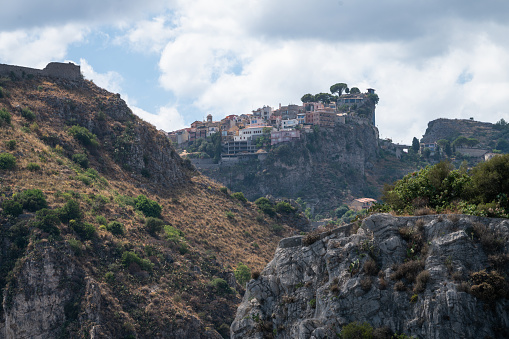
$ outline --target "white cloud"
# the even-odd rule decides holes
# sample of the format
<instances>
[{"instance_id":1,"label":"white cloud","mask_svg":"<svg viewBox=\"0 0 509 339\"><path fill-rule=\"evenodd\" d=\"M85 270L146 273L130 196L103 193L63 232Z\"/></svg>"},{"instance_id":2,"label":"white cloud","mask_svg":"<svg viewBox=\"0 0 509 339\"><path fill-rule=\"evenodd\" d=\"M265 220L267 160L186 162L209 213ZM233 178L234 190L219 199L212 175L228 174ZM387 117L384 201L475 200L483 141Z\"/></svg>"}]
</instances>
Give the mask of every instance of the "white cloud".
<instances>
[{"instance_id":1,"label":"white cloud","mask_svg":"<svg viewBox=\"0 0 509 339\"><path fill-rule=\"evenodd\" d=\"M127 44L136 51L144 53L155 53L160 52L165 46L175 35L173 28L174 24L167 18L163 16L159 16L149 20L144 20L139 22L124 35L120 36L115 39L115 44Z\"/></svg>"},{"instance_id":2,"label":"white cloud","mask_svg":"<svg viewBox=\"0 0 509 339\"><path fill-rule=\"evenodd\" d=\"M65 58L69 44L81 41L89 30L81 26L69 24L64 26L39 29L24 30L18 30L10 32L0 32L0 62L4 63L37 68L44 68L49 61L57 60L61 60Z\"/></svg>"},{"instance_id":3,"label":"white cloud","mask_svg":"<svg viewBox=\"0 0 509 339\"><path fill-rule=\"evenodd\" d=\"M122 76L118 73L113 71L109 71L103 74L95 72L92 66L84 59L80 59L81 71L84 77L89 80L92 80L96 85L114 93L121 93L122 91L121 84L123 80ZM124 100L126 96L124 93Z\"/></svg>"},{"instance_id":4,"label":"white cloud","mask_svg":"<svg viewBox=\"0 0 509 339\"><path fill-rule=\"evenodd\" d=\"M158 128L168 132L184 128L189 126L185 124L183 117L181 116L176 107L168 106L163 107L159 108L157 114L152 114L138 107L130 106L130 107L135 114L144 120L153 124Z\"/></svg>"},{"instance_id":5,"label":"white cloud","mask_svg":"<svg viewBox=\"0 0 509 339\"><path fill-rule=\"evenodd\" d=\"M144 120L154 125L158 128L167 131L172 131L186 127L184 119L178 111L176 107L172 106L164 106L157 109L157 114L151 113L136 106L137 104L136 100L131 99L128 94L124 93L121 86L123 79L121 75L116 72L110 71L106 73L97 73L89 63L84 59L80 59L82 73L86 79L93 80L96 85L114 93L120 93L122 98L133 112L135 114Z\"/></svg>"},{"instance_id":6,"label":"white cloud","mask_svg":"<svg viewBox=\"0 0 509 339\"><path fill-rule=\"evenodd\" d=\"M0 19L3 29L8 30L25 29L37 27L62 26L69 23L78 23L92 25L125 23L144 19L147 14L159 12L172 5L172 1L164 0L146 0L142 1L134 0L98 0L76 1L48 0L44 1L22 0L3 2L0 14Z\"/></svg>"},{"instance_id":7,"label":"white cloud","mask_svg":"<svg viewBox=\"0 0 509 339\"><path fill-rule=\"evenodd\" d=\"M58 28L0 33L0 62L42 67L50 60L64 59L70 43L84 40L87 31L80 28L79 23L86 24L96 34L106 22L124 31L121 36L109 40L138 52L159 53L160 85L171 93L176 103L157 109L157 114L151 114L139 108L134 100L130 102L141 115L161 128L172 130L183 126L184 120L179 112L190 112L185 119L189 121L200 119L207 113L212 113L216 119L231 113L244 113L263 105L299 103L302 94L327 91L332 83L344 82L364 90L368 87L374 87L381 98L376 119L382 135L406 142L423 134L428 121L439 117L468 118L493 122L501 118L509 120L505 107L509 106L508 90L509 78L509 42L506 38L509 32L506 16L509 4L496 0L481 2L448 1L409 2L405 0L366 0L361 3L334 0L308 1L289 1L247 0L241 1L175 0L171 2L152 0L145 2L110 0L105 2L96 0L72 5L50 0L43 5L27 5L28 0L22 0L4 5L0 18L5 27L45 27L51 24ZM100 85L129 99L121 90L122 77L116 72L97 74L84 59L82 66L83 73ZM150 66L140 64L135 65L138 71ZM63 28L62 22L74 22ZM19 9L29 6L27 12Z\"/></svg>"}]
</instances>

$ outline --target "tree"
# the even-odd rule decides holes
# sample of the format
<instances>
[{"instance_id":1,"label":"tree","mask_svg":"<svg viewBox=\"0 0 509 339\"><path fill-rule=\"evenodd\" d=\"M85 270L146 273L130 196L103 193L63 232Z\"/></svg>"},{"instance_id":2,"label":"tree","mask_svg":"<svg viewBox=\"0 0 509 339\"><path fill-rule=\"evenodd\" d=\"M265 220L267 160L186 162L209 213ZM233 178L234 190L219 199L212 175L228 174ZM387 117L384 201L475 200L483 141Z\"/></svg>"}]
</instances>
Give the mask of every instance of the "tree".
<instances>
[{"instance_id":1,"label":"tree","mask_svg":"<svg viewBox=\"0 0 509 339\"><path fill-rule=\"evenodd\" d=\"M498 142L496 146L496 149L501 151L505 153L509 153L509 142L506 140L502 139L499 141Z\"/></svg>"},{"instance_id":2,"label":"tree","mask_svg":"<svg viewBox=\"0 0 509 339\"><path fill-rule=\"evenodd\" d=\"M416 153L418 152L420 147L419 141L415 136L412 141L412 150Z\"/></svg>"},{"instance_id":3,"label":"tree","mask_svg":"<svg viewBox=\"0 0 509 339\"><path fill-rule=\"evenodd\" d=\"M452 156L452 151L451 147L450 142L446 144L444 150L444 151L448 157Z\"/></svg>"},{"instance_id":4,"label":"tree","mask_svg":"<svg viewBox=\"0 0 509 339\"><path fill-rule=\"evenodd\" d=\"M347 84L343 83L336 83L330 87L330 91L332 95L333 94L337 93L339 97L340 96L341 96L344 90L345 92L348 88Z\"/></svg>"},{"instance_id":5,"label":"tree","mask_svg":"<svg viewBox=\"0 0 509 339\"><path fill-rule=\"evenodd\" d=\"M244 287L245 287L246 282L248 282L251 278L251 272L250 268L246 265L240 262L234 272L235 278L239 284L240 285Z\"/></svg>"},{"instance_id":6,"label":"tree","mask_svg":"<svg viewBox=\"0 0 509 339\"><path fill-rule=\"evenodd\" d=\"M509 155L503 155L494 157L488 161L477 165L472 171L472 184L470 188L470 196L472 199L482 203L499 202L503 207L508 208L507 197L506 195L509 190Z\"/></svg>"},{"instance_id":7,"label":"tree","mask_svg":"<svg viewBox=\"0 0 509 339\"><path fill-rule=\"evenodd\" d=\"M314 96L314 97L316 101L319 101L323 103L324 104L328 104L336 98L336 97L328 93L319 93Z\"/></svg>"},{"instance_id":8,"label":"tree","mask_svg":"<svg viewBox=\"0 0 509 339\"><path fill-rule=\"evenodd\" d=\"M301 99L302 102L305 103L310 102L314 102L315 100L315 96L309 93L304 95L303 95Z\"/></svg>"},{"instance_id":9,"label":"tree","mask_svg":"<svg viewBox=\"0 0 509 339\"><path fill-rule=\"evenodd\" d=\"M349 92L351 93L349 94L359 94L361 93L359 89L360 88L354 87L352 87Z\"/></svg>"},{"instance_id":10,"label":"tree","mask_svg":"<svg viewBox=\"0 0 509 339\"><path fill-rule=\"evenodd\" d=\"M371 93L367 95L368 99L373 102L373 104L377 105L379 101L379 98L377 94Z\"/></svg>"},{"instance_id":11,"label":"tree","mask_svg":"<svg viewBox=\"0 0 509 339\"><path fill-rule=\"evenodd\" d=\"M439 145L441 150L448 156L450 157L452 154L451 145L449 140L445 139L441 139L437 141L437 145Z\"/></svg>"}]
</instances>

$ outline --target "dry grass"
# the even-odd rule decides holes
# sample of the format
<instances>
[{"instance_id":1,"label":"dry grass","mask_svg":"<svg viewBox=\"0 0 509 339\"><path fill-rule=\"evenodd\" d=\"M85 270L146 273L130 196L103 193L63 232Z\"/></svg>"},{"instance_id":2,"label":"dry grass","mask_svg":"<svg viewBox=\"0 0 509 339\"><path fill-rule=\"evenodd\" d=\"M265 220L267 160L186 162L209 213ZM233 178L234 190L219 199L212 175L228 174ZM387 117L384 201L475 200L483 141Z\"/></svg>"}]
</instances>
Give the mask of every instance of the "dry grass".
<instances>
[{"instance_id":1,"label":"dry grass","mask_svg":"<svg viewBox=\"0 0 509 339\"><path fill-rule=\"evenodd\" d=\"M220 272L233 270L240 261L249 266L255 279L271 259L281 237L293 231L288 225L284 225L277 235L270 227L270 222L259 223L257 208L250 202L243 204L220 191L222 186L200 175L195 175L184 185L165 191L148 179L134 176L120 167L100 146L96 152L85 149L65 132L66 124L41 97L57 97L63 100L68 99L84 108L78 112L93 122L100 103L114 96L89 84L83 88L65 89L51 82L34 80L1 86L9 89L10 98L0 99L0 109L4 108L12 114L12 125L0 128L0 151L15 154L17 161L16 170L3 172L0 184L1 193L8 197L14 193L33 188L42 189L51 208L58 208L71 198L77 200L84 212L84 221L94 225L98 235L94 241L84 241L82 256L78 259L98 281L103 281L106 273L113 270L115 278L111 284L121 284L137 297L136 301L126 298L126 302L137 305L151 314L157 323L171 323L176 314L193 315L204 312L211 325L212 320L234 311L240 300L236 295L220 297L211 295L206 287L209 279ZM177 246L166 240L162 232L153 236L144 231L145 217L132 206L121 202L123 196L136 197L142 193L162 206L162 220L183 232L189 253L180 254ZM156 268L149 278L143 278L145 272L133 266L130 273L119 264L118 257L122 251L132 251L154 263ZM85 171L68 158L71 152L89 152L90 167L96 169L102 179L90 180L88 185L77 177L86 175ZM117 220L125 226L125 236L114 237L96 222L96 216L104 216L109 221ZM38 130L27 129L27 122L16 109L17 105L30 108L37 116ZM55 149L41 140L50 135L55 135L65 151ZM63 242L75 237L66 225L61 225ZM160 285L161 291L147 293L148 281ZM5 140L16 140L16 148L8 151ZM26 168L29 163L41 165L41 170L31 171ZM195 299L186 297L183 287L193 290ZM225 216L226 210L235 214L233 221ZM108 118L105 124L121 124ZM202 273L195 274L192 267L198 267ZM116 302L111 302L112 307L122 308ZM44 91L37 91L37 86L42 86ZM228 311L215 312L216 308ZM139 119L135 123L146 124Z\"/></svg>"}]
</instances>

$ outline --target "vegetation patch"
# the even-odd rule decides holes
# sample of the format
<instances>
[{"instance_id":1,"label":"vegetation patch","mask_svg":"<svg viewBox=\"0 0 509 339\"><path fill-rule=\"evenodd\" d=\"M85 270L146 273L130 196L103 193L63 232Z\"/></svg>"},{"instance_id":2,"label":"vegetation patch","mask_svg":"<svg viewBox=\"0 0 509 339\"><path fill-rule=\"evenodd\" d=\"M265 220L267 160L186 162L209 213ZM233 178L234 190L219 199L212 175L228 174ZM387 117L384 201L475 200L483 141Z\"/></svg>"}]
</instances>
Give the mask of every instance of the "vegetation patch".
<instances>
[{"instance_id":1,"label":"vegetation patch","mask_svg":"<svg viewBox=\"0 0 509 339\"><path fill-rule=\"evenodd\" d=\"M106 229L114 235L120 236L124 235L125 231L123 224L117 221L112 221L106 225Z\"/></svg>"},{"instance_id":2,"label":"vegetation patch","mask_svg":"<svg viewBox=\"0 0 509 339\"><path fill-rule=\"evenodd\" d=\"M497 272L496 271L486 272L486 269L481 271L472 273L471 276L472 285L470 289L471 293L476 297L480 299L491 303L496 301L502 298L507 298L509 291L509 285L506 279Z\"/></svg>"},{"instance_id":3,"label":"vegetation patch","mask_svg":"<svg viewBox=\"0 0 509 339\"><path fill-rule=\"evenodd\" d=\"M26 119L26 120L31 121L35 120L36 116L34 112L33 112L27 107L26 107L21 110L21 116Z\"/></svg>"},{"instance_id":4,"label":"vegetation patch","mask_svg":"<svg viewBox=\"0 0 509 339\"><path fill-rule=\"evenodd\" d=\"M264 197L261 197L256 200L255 201L256 206L264 213L272 217L276 215L276 211L273 205L270 201L270 200Z\"/></svg>"},{"instance_id":5,"label":"vegetation patch","mask_svg":"<svg viewBox=\"0 0 509 339\"><path fill-rule=\"evenodd\" d=\"M38 171L42 168L41 167L39 164L32 162L27 164L26 169L33 172Z\"/></svg>"},{"instance_id":6,"label":"vegetation patch","mask_svg":"<svg viewBox=\"0 0 509 339\"><path fill-rule=\"evenodd\" d=\"M85 146L98 147L99 143L95 134L91 133L87 128L77 125L75 125L70 128L69 127L68 133Z\"/></svg>"},{"instance_id":7,"label":"vegetation patch","mask_svg":"<svg viewBox=\"0 0 509 339\"><path fill-rule=\"evenodd\" d=\"M139 210L147 217L159 218L161 214L162 208L157 202L148 198L144 195L139 195L134 199L134 203L137 210Z\"/></svg>"},{"instance_id":8,"label":"vegetation patch","mask_svg":"<svg viewBox=\"0 0 509 339\"><path fill-rule=\"evenodd\" d=\"M7 111L4 109L0 109L0 127L3 126L10 125L11 123L11 114Z\"/></svg>"},{"instance_id":9,"label":"vegetation patch","mask_svg":"<svg viewBox=\"0 0 509 339\"><path fill-rule=\"evenodd\" d=\"M20 203L23 207L25 209L31 212L35 212L48 206L44 195L42 191L38 189L28 189L19 193L18 193L13 196L14 200Z\"/></svg>"},{"instance_id":10,"label":"vegetation patch","mask_svg":"<svg viewBox=\"0 0 509 339\"><path fill-rule=\"evenodd\" d=\"M242 263L239 263L236 268L234 272L235 277L238 284L244 287L246 283L250 280L251 276L251 272L250 268L246 265Z\"/></svg>"},{"instance_id":11,"label":"vegetation patch","mask_svg":"<svg viewBox=\"0 0 509 339\"><path fill-rule=\"evenodd\" d=\"M0 156L0 169L7 170L11 170L15 168L16 166L16 159L13 154L7 153L1 153Z\"/></svg>"}]
</instances>

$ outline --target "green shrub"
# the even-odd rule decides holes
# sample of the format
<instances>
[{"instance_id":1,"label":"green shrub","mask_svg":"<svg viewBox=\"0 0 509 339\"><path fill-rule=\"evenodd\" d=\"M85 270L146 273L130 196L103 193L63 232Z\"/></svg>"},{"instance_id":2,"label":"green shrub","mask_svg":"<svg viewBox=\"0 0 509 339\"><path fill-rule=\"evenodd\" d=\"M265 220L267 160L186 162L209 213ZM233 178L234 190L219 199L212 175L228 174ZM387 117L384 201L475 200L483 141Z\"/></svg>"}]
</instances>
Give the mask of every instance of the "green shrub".
<instances>
[{"instance_id":1,"label":"green shrub","mask_svg":"<svg viewBox=\"0 0 509 339\"><path fill-rule=\"evenodd\" d=\"M162 231L164 225L164 221L158 218L150 217L148 217L145 222L145 228L149 234L154 235Z\"/></svg>"},{"instance_id":2,"label":"green shrub","mask_svg":"<svg viewBox=\"0 0 509 339\"><path fill-rule=\"evenodd\" d=\"M233 212L229 211L227 211L226 210L225 215L228 219L234 219L235 216Z\"/></svg>"},{"instance_id":3,"label":"green shrub","mask_svg":"<svg viewBox=\"0 0 509 339\"><path fill-rule=\"evenodd\" d=\"M342 205L336 209L335 210L334 212L337 218L341 218L349 209L348 206L344 205Z\"/></svg>"},{"instance_id":4,"label":"green shrub","mask_svg":"<svg viewBox=\"0 0 509 339\"><path fill-rule=\"evenodd\" d=\"M86 128L81 126L75 125L70 128L69 127L68 133L72 136L77 140L81 142L84 146L88 146L97 147L99 144L96 135L92 133Z\"/></svg>"},{"instance_id":5,"label":"green shrub","mask_svg":"<svg viewBox=\"0 0 509 339\"><path fill-rule=\"evenodd\" d=\"M21 114L26 120L31 121L35 119L36 115L30 109L25 107L25 108L22 109Z\"/></svg>"},{"instance_id":6,"label":"green shrub","mask_svg":"<svg viewBox=\"0 0 509 339\"><path fill-rule=\"evenodd\" d=\"M295 212L295 208L291 206L292 205L287 202L281 201L282 202L278 202L275 207L276 212L280 213L284 213L288 214L293 213Z\"/></svg>"},{"instance_id":7,"label":"green shrub","mask_svg":"<svg viewBox=\"0 0 509 339\"><path fill-rule=\"evenodd\" d=\"M260 210L264 213L272 217L276 215L276 212L274 207L270 201L266 198L265 197L261 197L256 200L255 199L255 203Z\"/></svg>"},{"instance_id":8,"label":"green shrub","mask_svg":"<svg viewBox=\"0 0 509 339\"><path fill-rule=\"evenodd\" d=\"M11 170L9 169L14 169L16 165L16 159L12 154L8 153L1 153L0 156L0 169Z\"/></svg>"},{"instance_id":9,"label":"green shrub","mask_svg":"<svg viewBox=\"0 0 509 339\"><path fill-rule=\"evenodd\" d=\"M58 215L56 211L45 208L36 211L36 217L33 223L33 226L38 228L47 233L54 235L59 235L60 231L57 226L60 222Z\"/></svg>"},{"instance_id":10,"label":"green shrub","mask_svg":"<svg viewBox=\"0 0 509 339\"><path fill-rule=\"evenodd\" d=\"M14 195L14 200L22 204L23 208L29 211L33 212L47 207L47 203L44 195L41 190L37 189L29 189Z\"/></svg>"},{"instance_id":11,"label":"green shrub","mask_svg":"<svg viewBox=\"0 0 509 339\"><path fill-rule=\"evenodd\" d=\"M111 232L112 234L117 235L124 235L125 231L123 224L117 221L112 221L106 225L107 230Z\"/></svg>"},{"instance_id":12,"label":"green shrub","mask_svg":"<svg viewBox=\"0 0 509 339\"><path fill-rule=\"evenodd\" d=\"M240 262L234 272L235 277L237 281L240 285L244 287L246 283L250 280L251 276L251 272L250 268L246 265Z\"/></svg>"},{"instance_id":13,"label":"green shrub","mask_svg":"<svg viewBox=\"0 0 509 339\"><path fill-rule=\"evenodd\" d=\"M17 144L16 140L7 140L9 141L5 141L5 146L6 144L7 149L12 150L14 150L15 149Z\"/></svg>"},{"instance_id":14,"label":"green shrub","mask_svg":"<svg viewBox=\"0 0 509 339\"><path fill-rule=\"evenodd\" d=\"M77 153L72 155L72 161L79 165L80 166L85 169L88 168L89 164L88 156L86 154L82 153Z\"/></svg>"},{"instance_id":15,"label":"green shrub","mask_svg":"<svg viewBox=\"0 0 509 339\"><path fill-rule=\"evenodd\" d=\"M170 225L165 225L164 228L166 239L170 241L175 243L179 243L184 240L184 236L183 232Z\"/></svg>"},{"instance_id":16,"label":"green shrub","mask_svg":"<svg viewBox=\"0 0 509 339\"><path fill-rule=\"evenodd\" d=\"M244 203L248 201L247 200L242 192L236 192L231 195L231 196L236 199L237 199L242 202Z\"/></svg>"},{"instance_id":17,"label":"green shrub","mask_svg":"<svg viewBox=\"0 0 509 339\"><path fill-rule=\"evenodd\" d=\"M72 238L68 240L68 242L69 244L74 253L79 256L82 254L82 246L83 246L82 242L74 238Z\"/></svg>"},{"instance_id":18,"label":"green shrub","mask_svg":"<svg viewBox=\"0 0 509 339\"><path fill-rule=\"evenodd\" d=\"M4 109L0 109L0 126L6 125L10 125L11 123L11 114L7 111Z\"/></svg>"},{"instance_id":19,"label":"green shrub","mask_svg":"<svg viewBox=\"0 0 509 339\"><path fill-rule=\"evenodd\" d=\"M92 182L91 178L85 175L78 175L74 178L79 181L80 181L87 186L89 186L93 183Z\"/></svg>"},{"instance_id":20,"label":"green shrub","mask_svg":"<svg viewBox=\"0 0 509 339\"><path fill-rule=\"evenodd\" d=\"M228 188L223 186L223 187L220 188L220 191L223 193L227 194L228 192Z\"/></svg>"},{"instance_id":21,"label":"green shrub","mask_svg":"<svg viewBox=\"0 0 509 339\"><path fill-rule=\"evenodd\" d=\"M109 283L113 283L115 280L115 274L113 272L109 271L110 272L107 272L104 276L105 281Z\"/></svg>"},{"instance_id":22,"label":"green shrub","mask_svg":"<svg viewBox=\"0 0 509 339\"><path fill-rule=\"evenodd\" d=\"M340 334L340 339L368 339L373 338L373 327L366 322L362 323L357 322L353 322L344 326Z\"/></svg>"},{"instance_id":23,"label":"green shrub","mask_svg":"<svg viewBox=\"0 0 509 339\"><path fill-rule=\"evenodd\" d=\"M122 263L125 267L129 268L132 263L136 264L142 269L146 271L152 271L154 264L149 261L149 260L145 259L141 259L135 252L127 251L122 254Z\"/></svg>"},{"instance_id":24,"label":"green shrub","mask_svg":"<svg viewBox=\"0 0 509 339\"><path fill-rule=\"evenodd\" d=\"M8 216L16 217L23 213L23 206L18 202L14 200L4 200L2 203L2 207L4 215L10 215Z\"/></svg>"},{"instance_id":25,"label":"green shrub","mask_svg":"<svg viewBox=\"0 0 509 339\"><path fill-rule=\"evenodd\" d=\"M106 217L100 215L96 217L96 222L100 225L107 225L108 221L107 221Z\"/></svg>"},{"instance_id":26,"label":"green shrub","mask_svg":"<svg viewBox=\"0 0 509 339\"><path fill-rule=\"evenodd\" d=\"M28 163L26 167L28 169L26 170L33 171L37 171L41 169L41 166L39 164L35 163L31 163L33 162L29 163Z\"/></svg>"},{"instance_id":27,"label":"green shrub","mask_svg":"<svg viewBox=\"0 0 509 339\"><path fill-rule=\"evenodd\" d=\"M183 255L189 252L189 249L187 243L183 242L182 241L179 245L179 246L178 250L181 255Z\"/></svg>"},{"instance_id":28,"label":"green shrub","mask_svg":"<svg viewBox=\"0 0 509 339\"><path fill-rule=\"evenodd\" d=\"M210 280L209 286L213 287L216 291L216 293L220 295L233 293L232 289L230 288L228 284L224 279L220 278L216 278L211 281Z\"/></svg>"},{"instance_id":29,"label":"green shrub","mask_svg":"<svg viewBox=\"0 0 509 339\"><path fill-rule=\"evenodd\" d=\"M69 200L58 211L59 217L61 221L65 223L69 223L70 220L74 220L79 221L82 219L82 213L81 211L79 202L75 200Z\"/></svg>"},{"instance_id":30,"label":"green shrub","mask_svg":"<svg viewBox=\"0 0 509 339\"><path fill-rule=\"evenodd\" d=\"M75 232L82 238L88 240L90 240L94 238L96 234L96 230L94 226L88 223L82 222L75 220L70 220L69 223L70 228Z\"/></svg>"},{"instance_id":31,"label":"green shrub","mask_svg":"<svg viewBox=\"0 0 509 339\"><path fill-rule=\"evenodd\" d=\"M134 201L136 209L140 210L147 217L152 217L156 218L160 217L161 211L162 211L162 207L155 201L149 199L144 195L139 195Z\"/></svg>"}]
</instances>

